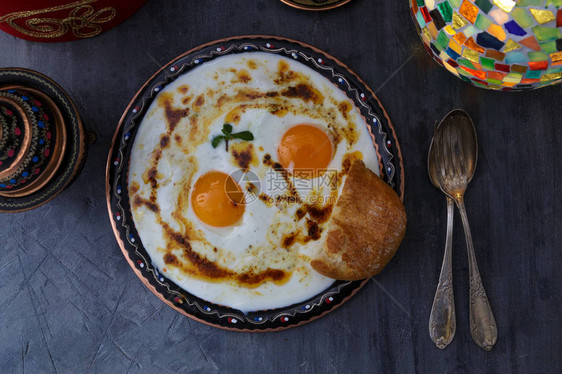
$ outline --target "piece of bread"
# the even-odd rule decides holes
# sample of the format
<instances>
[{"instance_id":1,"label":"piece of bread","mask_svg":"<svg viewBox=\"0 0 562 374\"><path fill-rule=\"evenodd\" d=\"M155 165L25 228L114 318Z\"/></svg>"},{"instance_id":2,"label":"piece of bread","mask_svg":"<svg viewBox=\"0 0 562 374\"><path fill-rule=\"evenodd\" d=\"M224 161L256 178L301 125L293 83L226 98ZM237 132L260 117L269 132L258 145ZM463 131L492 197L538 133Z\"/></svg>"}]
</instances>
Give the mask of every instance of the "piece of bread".
<instances>
[{"instance_id":1,"label":"piece of bread","mask_svg":"<svg viewBox=\"0 0 562 374\"><path fill-rule=\"evenodd\" d=\"M336 203L330 220L326 228L327 232L325 238L316 255L311 261L312 268L318 272L328 277L340 280L358 280L368 278L380 272L394 255L405 234L406 224L406 214L403 204L393 189L369 169L365 165L362 160L356 160L352 165L344 183L341 194Z\"/></svg>"}]
</instances>

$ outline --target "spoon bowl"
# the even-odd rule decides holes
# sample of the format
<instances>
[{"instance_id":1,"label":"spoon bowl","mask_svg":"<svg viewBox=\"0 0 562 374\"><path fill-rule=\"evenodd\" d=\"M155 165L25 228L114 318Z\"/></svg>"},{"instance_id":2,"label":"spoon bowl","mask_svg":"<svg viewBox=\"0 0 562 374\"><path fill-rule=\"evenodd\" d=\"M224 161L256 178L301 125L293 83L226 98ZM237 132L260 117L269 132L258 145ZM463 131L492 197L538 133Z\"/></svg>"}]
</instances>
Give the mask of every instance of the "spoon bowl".
<instances>
[{"instance_id":1,"label":"spoon bowl","mask_svg":"<svg viewBox=\"0 0 562 374\"><path fill-rule=\"evenodd\" d=\"M435 156L436 158L434 175L437 183L445 194L454 199L459 196L463 196L469 183L472 179L475 172L478 156L478 145L476 131L472 121L466 112L458 109L450 112L443 120L436 130L435 137L435 142L439 145L435 147Z\"/></svg>"}]
</instances>

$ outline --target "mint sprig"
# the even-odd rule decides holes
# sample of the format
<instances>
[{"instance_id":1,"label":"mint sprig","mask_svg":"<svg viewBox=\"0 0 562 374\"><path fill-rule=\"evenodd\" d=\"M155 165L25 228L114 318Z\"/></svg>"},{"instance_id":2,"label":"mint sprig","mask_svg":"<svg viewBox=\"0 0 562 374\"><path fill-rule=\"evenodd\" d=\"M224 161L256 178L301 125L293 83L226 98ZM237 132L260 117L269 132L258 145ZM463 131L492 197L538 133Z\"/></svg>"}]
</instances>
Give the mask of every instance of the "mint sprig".
<instances>
[{"instance_id":1,"label":"mint sprig","mask_svg":"<svg viewBox=\"0 0 562 374\"><path fill-rule=\"evenodd\" d=\"M222 130L222 135L216 135L212 137L211 144L215 149L224 139L225 143L225 148L228 153L228 144L229 140L238 139L248 141L254 140L253 134L249 131L244 131L236 133L232 133L233 129L232 125L228 124L224 124Z\"/></svg>"}]
</instances>

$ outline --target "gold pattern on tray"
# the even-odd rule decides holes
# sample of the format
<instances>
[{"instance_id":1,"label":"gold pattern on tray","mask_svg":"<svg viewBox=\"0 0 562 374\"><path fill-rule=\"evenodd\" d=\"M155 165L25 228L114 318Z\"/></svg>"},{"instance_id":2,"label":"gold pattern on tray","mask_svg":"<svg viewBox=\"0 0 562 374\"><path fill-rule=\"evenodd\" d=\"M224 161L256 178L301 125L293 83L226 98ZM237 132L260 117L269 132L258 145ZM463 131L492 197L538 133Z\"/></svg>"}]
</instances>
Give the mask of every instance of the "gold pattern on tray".
<instances>
[{"instance_id":1,"label":"gold pattern on tray","mask_svg":"<svg viewBox=\"0 0 562 374\"><path fill-rule=\"evenodd\" d=\"M24 11L11 13L0 17L0 23L6 23L19 32L25 35L38 38L56 38L65 34L70 30L76 37L83 38L93 37L101 33L102 29L101 24L111 21L115 17L117 12L115 8L111 7L105 7L97 11L91 4L97 2L97 0L80 0L69 4L37 10ZM70 10L69 15L64 18L41 17L48 13L61 11ZM27 17L25 25L20 25L16 21Z\"/></svg>"}]
</instances>

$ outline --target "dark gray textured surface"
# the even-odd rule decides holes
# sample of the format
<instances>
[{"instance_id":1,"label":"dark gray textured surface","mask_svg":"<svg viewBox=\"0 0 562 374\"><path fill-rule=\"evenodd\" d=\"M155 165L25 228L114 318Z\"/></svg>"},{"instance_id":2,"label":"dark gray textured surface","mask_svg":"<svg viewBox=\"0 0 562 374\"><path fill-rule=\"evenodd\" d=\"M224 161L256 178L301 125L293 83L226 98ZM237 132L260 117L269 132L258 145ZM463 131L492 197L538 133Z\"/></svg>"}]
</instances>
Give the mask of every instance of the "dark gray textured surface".
<instances>
[{"instance_id":1,"label":"dark gray textured surface","mask_svg":"<svg viewBox=\"0 0 562 374\"><path fill-rule=\"evenodd\" d=\"M524 93L489 92L469 86L433 63L423 50L408 13L407 1L355 0L342 8L322 13L301 12L275 0L243 1L150 0L136 15L118 27L89 40L52 44L28 42L0 33L0 66L28 67L46 74L63 86L74 99L87 127L97 133L98 141L91 146L85 168L77 182L50 203L32 212L0 215L0 372L61 373L175 372L228 373L270 372L343 373L554 373L562 370L561 317L561 192L560 153L562 138L561 85ZM113 236L106 211L104 191L105 163L113 132L125 107L141 85L164 63L195 46L219 38L245 34L272 34L297 39L315 46L339 58L362 77L378 95L395 126L402 149L406 173L405 204L410 222L404 243L387 269L341 308L310 324L282 332L259 334L227 332L195 322L174 312L148 291L129 268ZM467 109L476 124L480 143L480 162L466 197L480 271L497 320L499 339L492 352L484 352L472 342L468 327L468 270L460 217L456 215L453 259L458 327L456 337L447 350L439 351L428 338L427 323L441 263L445 231L445 200L428 181L425 164L433 123L455 107Z\"/></svg>"}]
</instances>

